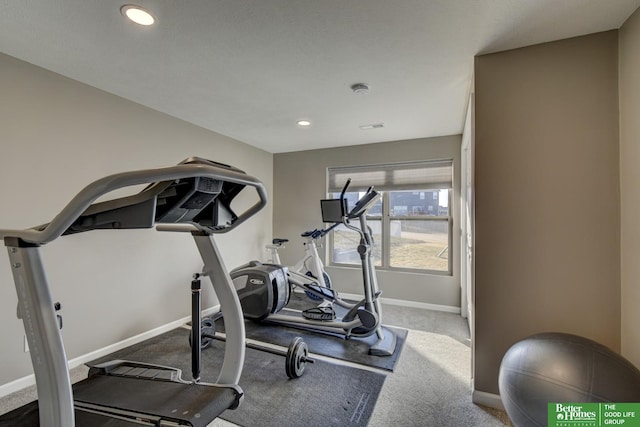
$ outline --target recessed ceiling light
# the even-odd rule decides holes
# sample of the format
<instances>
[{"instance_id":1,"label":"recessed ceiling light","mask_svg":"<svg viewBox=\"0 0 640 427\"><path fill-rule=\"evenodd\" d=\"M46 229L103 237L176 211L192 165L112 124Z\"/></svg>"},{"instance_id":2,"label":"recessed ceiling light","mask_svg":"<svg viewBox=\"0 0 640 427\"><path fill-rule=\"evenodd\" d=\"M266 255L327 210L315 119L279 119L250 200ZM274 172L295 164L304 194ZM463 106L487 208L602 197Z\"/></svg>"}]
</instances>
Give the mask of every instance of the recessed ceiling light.
<instances>
[{"instance_id":1,"label":"recessed ceiling light","mask_svg":"<svg viewBox=\"0 0 640 427\"><path fill-rule=\"evenodd\" d=\"M297 125L304 127L307 127L311 125L311 122L308 120L298 120L297 123Z\"/></svg>"},{"instance_id":2,"label":"recessed ceiling light","mask_svg":"<svg viewBox=\"0 0 640 427\"><path fill-rule=\"evenodd\" d=\"M154 17L150 13L144 9L138 6L134 5L125 5L120 8L122 14L135 23L140 24L138 25L148 26L152 25L155 21Z\"/></svg>"}]
</instances>

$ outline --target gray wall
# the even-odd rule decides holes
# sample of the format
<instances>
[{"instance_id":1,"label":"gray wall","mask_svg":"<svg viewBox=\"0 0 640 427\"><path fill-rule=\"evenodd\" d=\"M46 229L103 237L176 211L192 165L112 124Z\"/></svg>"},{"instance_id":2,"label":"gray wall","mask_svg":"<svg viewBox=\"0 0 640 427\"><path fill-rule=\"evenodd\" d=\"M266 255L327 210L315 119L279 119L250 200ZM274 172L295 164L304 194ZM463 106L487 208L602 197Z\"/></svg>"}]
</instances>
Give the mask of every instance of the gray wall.
<instances>
[{"instance_id":1,"label":"gray wall","mask_svg":"<svg viewBox=\"0 0 640 427\"><path fill-rule=\"evenodd\" d=\"M640 201L640 192L638 188L640 181L640 23L640 9L638 9L620 29L619 38L620 139L621 226L621 258L622 333L622 354L640 367L640 335L637 330L640 323L640 271Z\"/></svg>"},{"instance_id":2,"label":"gray wall","mask_svg":"<svg viewBox=\"0 0 640 427\"><path fill-rule=\"evenodd\" d=\"M620 198L619 191L617 30L478 57L475 62L475 179L476 187L475 370L475 390L498 394L497 379L501 358L512 343L532 334L545 331L561 331L586 336L616 350L620 350Z\"/></svg>"},{"instance_id":3,"label":"gray wall","mask_svg":"<svg viewBox=\"0 0 640 427\"><path fill-rule=\"evenodd\" d=\"M455 178L454 183L453 207L454 223L453 248L448 252L453 255L454 276L448 276L402 273L378 270L378 280L383 293L383 297L460 308L459 250L460 225L457 220L459 209L460 169L460 151L461 135L371 144L347 147L274 154L274 236L291 239L282 253L282 261L286 264L293 264L303 253L303 240L299 234L304 231L322 227L319 199L326 198L326 172L328 167L386 163L416 160L443 159L447 158L454 159ZM362 278L359 268L332 267L328 271L337 290L349 293L362 294Z\"/></svg>"},{"instance_id":4,"label":"gray wall","mask_svg":"<svg viewBox=\"0 0 640 427\"><path fill-rule=\"evenodd\" d=\"M107 174L135 169L173 165L189 156L196 155L234 165L263 180L271 196L273 155L265 152L20 61L0 53L0 193L2 197L0 228L25 228L47 222L86 184ZM154 229L116 232L99 231L62 238L43 247L43 257L54 298L62 302L65 325L63 332L67 354L71 359L184 317L190 313L189 286L192 273L201 269L199 254L190 236L182 233L158 233ZM32 373L29 355L23 352L23 325L16 317L17 299L6 255L0 255L0 340L3 346L0 368L0 385ZM235 231L218 238L228 268L263 255L262 249L271 237L272 217L271 205ZM206 305L215 304L213 292L208 285L205 290Z\"/></svg>"}]
</instances>

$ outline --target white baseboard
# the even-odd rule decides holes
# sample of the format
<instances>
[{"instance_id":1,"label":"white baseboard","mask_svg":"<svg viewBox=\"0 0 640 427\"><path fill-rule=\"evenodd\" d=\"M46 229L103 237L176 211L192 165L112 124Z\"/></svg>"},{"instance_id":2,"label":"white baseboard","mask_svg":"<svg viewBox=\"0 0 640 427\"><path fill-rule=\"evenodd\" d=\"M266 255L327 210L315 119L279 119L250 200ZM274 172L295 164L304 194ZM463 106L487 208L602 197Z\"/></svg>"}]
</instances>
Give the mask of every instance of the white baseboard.
<instances>
[{"instance_id":1,"label":"white baseboard","mask_svg":"<svg viewBox=\"0 0 640 427\"><path fill-rule=\"evenodd\" d=\"M100 349L94 351L75 358L68 361L69 370L86 363L127 347L169 331L182 325L191 320L191 315L145 332ZM33 373L0 386L0 398L35 384L35 377ZM207 316L220 311L220 305L216 306L203 310L203 315Z\"/></svg>"},{"instance_id":2,"label":"white baseboard","mask_svg":"<svg viewBox=\"0 0 640 427\"><path fill-rule=\"evenodd\" d=\"M380 298L380 302L391 305L415 308L426 309L430 310L460 314L461 312L460 307L449 306L427 303L418 302L386 298ZM341 291L340 296L346 298L344 299L359 300L363 298L362 295L343 293Z\"/></svg>"},{"instance_id":3,"label":"white baseboard","mask_svg":"<svg viewBox=\"0 0 640 427\"><path fill-rule=\"evenodd\" d=\"M416 308L431 310L458 314L462 313L460 307L450 306L435 304L418 302L401 300L385 298L381 298L381 302L386 304Z\"/></svg>"},{"instance_id":4,"label":"white baseboard","mask_svg":"<svg viewBox=\"0 0 640 427\"><path fill-rule=\"evenodd\" d=\"M402 300L386 298L380 298L381 302L386 304L400 306L424 309L457 314L461 314L461 310L460 307L442 305ZM346 293L340 292L340 297L349 300L361 300L364 295ZM303 290L296 288L293 292L304 293Z\"/></svg>"},{"instance_id":5,"label":"white baseboard","mask_svg":"<svg viewBox=\"0 0 640 427\"><path fill-rule=\"evenodd\" d=\"M473 403L489 407L496 409L504 410L503 404L499 395L491 393L474 390L472 392L472 401Z\"/></svg>"},{"instance_id":6,"label":"white baseboard","mask_svg":"<svg viewBox=\"0 0 640 427\"><path fill-rule=\"evenodd\" d=\"M33 374L20 378L0 386L0 398L4 397L10 394L35 384L35 376Z\"/></svg>"}]
</instances>

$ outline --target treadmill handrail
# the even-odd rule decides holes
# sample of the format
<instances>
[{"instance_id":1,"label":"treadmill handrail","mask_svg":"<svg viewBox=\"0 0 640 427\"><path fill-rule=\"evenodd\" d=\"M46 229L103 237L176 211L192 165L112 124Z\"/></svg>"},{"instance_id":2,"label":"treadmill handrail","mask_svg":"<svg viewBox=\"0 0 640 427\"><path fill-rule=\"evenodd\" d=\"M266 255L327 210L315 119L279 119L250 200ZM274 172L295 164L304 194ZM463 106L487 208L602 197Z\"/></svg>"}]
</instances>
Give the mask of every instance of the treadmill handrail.
<instances>
[{"instance_id":1,"label":"treadmill handrail","mask_svg":"<svg viewBox=\"0 0 640 427\"><path fill-rule=\"evenodd\" d=\"M223 228L212 229L206 228L207 233L221 233L226 232L236 227L263 208L267 202L266 190L261 181L249 175L207 164L180 164L174 166L133 171L113 174L97 180L83 188L59 213L53 220L41 229L32 228L16 230L10 229L0 229L0 238L15 237L32 244L45 244L58 238L76 221L95 200L104 195L120 188L137 185L163 181L201 177L221 180L253 187L258 194L260 200L240 214L231 224ZM204 231L205 227L197 229Z\"/></svg>"}]
</instances>

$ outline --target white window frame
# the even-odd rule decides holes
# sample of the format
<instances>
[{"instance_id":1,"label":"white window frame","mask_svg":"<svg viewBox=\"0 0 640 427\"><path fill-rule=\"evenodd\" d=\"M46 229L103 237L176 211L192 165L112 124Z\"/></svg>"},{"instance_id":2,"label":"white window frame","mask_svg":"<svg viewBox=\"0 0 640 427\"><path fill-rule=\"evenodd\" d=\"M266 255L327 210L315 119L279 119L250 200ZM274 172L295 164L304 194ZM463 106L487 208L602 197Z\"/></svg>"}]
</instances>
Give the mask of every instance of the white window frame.
<instances>
[{"instance_id":1,"label":"white window frame","mask_svg":"<svg viewBox=\"0 0 640 427\"><path fill-rule=\"evenodd\" d=\"M367 219L373 221L381 221L381 242L376 242L376 245L381 245L381 265L375 265L378 269L404 272L453 276L453 255L455 250L453 236L453 159L428 161L332 168L327 168L327 193L329 197L339 192L347 178L352 178L355 183L354 187L350 186L347 192L362 191L371 182L376 190L382 190L382 215L368 215ZM410 221L446 221L448 225L448 270L437 270L391 266L391 238L390 234L391 224L393 220ZM390 211L390 192L407 190L431 192L448 189L448 212L446 216L421 215L411 216L391 216ZM406 170L411 168L424 169L426 173L405 179L398 183L393 181L392 177L383 177L382 171L387 175L392 174L396 170ZM332 255L334 242L332 232L327 241L328 252L326 256L328 260L328 265L343 267L353 267L353 264L335 262ZM352 176L359 177L354 180Z\"/></svg>"}]
</instances>

